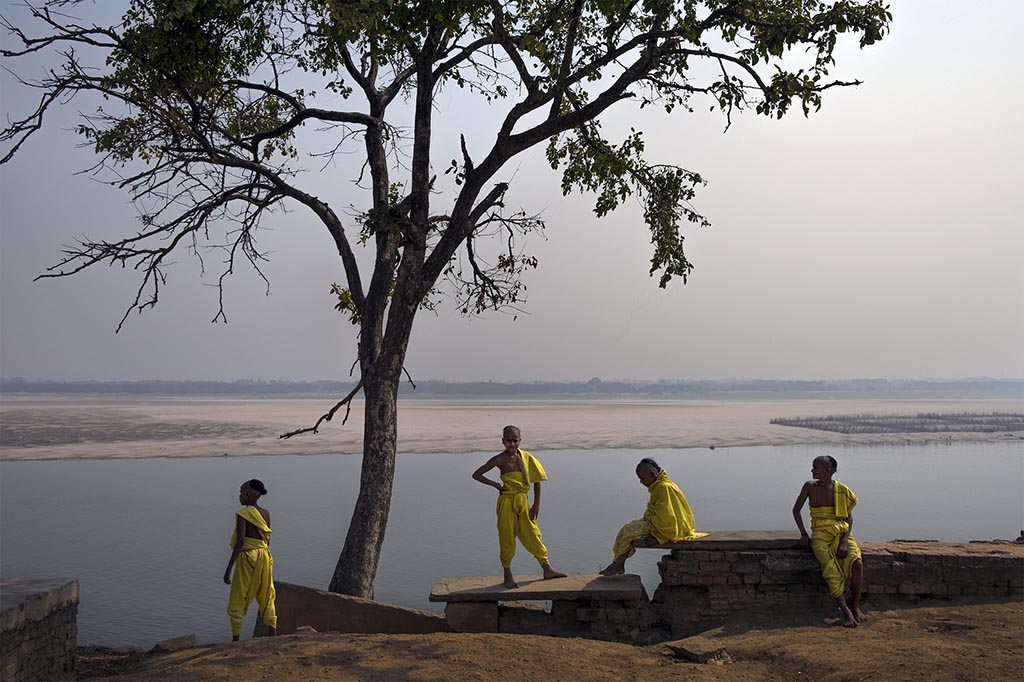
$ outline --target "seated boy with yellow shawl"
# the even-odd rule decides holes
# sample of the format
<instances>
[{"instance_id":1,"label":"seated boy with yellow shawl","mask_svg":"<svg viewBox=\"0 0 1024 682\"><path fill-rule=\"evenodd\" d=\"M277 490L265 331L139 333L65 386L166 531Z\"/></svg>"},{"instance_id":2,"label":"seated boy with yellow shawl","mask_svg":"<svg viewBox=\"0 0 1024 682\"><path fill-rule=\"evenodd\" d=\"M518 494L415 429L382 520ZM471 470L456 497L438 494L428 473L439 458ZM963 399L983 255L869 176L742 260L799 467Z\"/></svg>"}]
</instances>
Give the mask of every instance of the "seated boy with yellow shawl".
<instances>
[{"instance_id":1,"label":"seated boy with yellow shawl","mask_svg":"<svg viewBox=\"0 0 1024 682\"><path fill-rule=\"evenodd\" d=\"M268 491L259 479L252 479L242 484L239 491L239 501L243 506L235 514L235 528L230 541L232 551L223 577L224 583L231 586L227 611L232 627L232 641L238 641L245 616L253 600L257 601L260 616L267 627L268 635L276 635L277 618L275 601L276 595L272 573L273 559L269 551L269 537L271 532L269 511L257 505L257 500Z\"/></svg>"},{"instance_id":2,"label":"seated boy with yellow shawl","mask_svg":"<svg viewBox=\"0 0 1024 682\"><path fill-rule=\"evenodd\" d=\"M502 441L505 449L476 470L472 476L475 480L495 488L499 491L496 508L500 560L503 568L505 588L518 588L510 567L515 552L517 536L523 545L535 558L542 567L544 580L566 576L552 567L536 521L540 507L540 482L548 479L539 461L528 452L519 449L521 434L516 426L505 426ZM496 467L500 470L501 484L488 478L483 474ZM529 506L528 493L531 482L534 489L534 504Z\"/></svg>"},{"instance_id":3,"label":"seated boy with yellow shawl","mask_svg":"<svg viewBox=\"0 0 1024 682\"><path fill-rule=\"evenodd\" d=\"M635 553L635 545L650 546L702 537L708 534L694 531L694 516L683 493L653 459L643 458L636 468L636 474L640 481L648 490L650 496L645 514L642 519L629 522L621 528L613 545L613 562L599 573L603 575L619 575L625 573L625 561Z\"/></svg>"},{"instance_id":4,"label":"seated boy with yellow shawl","mask_svg":"<svg viewBox=\"0 0 1024 682\"><path fill-rule=\"evenodd\" d=\"M849 487L832 478L839 466L832 456L819 456L813 460L811 472L813 479L805 483L793 507L793 515L801 534L800 547L810 547L820 564L825 581L843 616L845 627L855 627L866 618L859 606L863 579L863 564L860 550L852 535L853 520L852 511L858 500ZM809 499L811 535L806 532L802 517L802 507ZM848 606L843 594L846 578L851 578L851 597L852 607Z\"/></svg>"}]
</instances>

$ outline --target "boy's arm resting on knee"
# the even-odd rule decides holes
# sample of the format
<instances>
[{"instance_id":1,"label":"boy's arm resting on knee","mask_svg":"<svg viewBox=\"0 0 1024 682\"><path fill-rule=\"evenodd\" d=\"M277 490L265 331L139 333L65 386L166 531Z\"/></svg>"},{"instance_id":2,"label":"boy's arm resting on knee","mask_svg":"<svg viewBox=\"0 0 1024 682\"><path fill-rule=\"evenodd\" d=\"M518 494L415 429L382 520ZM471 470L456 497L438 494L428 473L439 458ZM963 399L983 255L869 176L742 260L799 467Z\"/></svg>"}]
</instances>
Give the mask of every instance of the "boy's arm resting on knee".
<instances>
[{"instance_id":1,"label":"boy's arm resting on knee","mask_svg":"<svg viewBox=\"0 0 1024 682\"><path fill-rule=\"evenodd\" d=\"M802 515L802 509L808 498L809 492L809 483L805 483L801 490L793 507L793 516L800 533L800 538L799 542L801 547L805 548L809 546L809 536L804 525Z\"/></svg>"}]
</instances>

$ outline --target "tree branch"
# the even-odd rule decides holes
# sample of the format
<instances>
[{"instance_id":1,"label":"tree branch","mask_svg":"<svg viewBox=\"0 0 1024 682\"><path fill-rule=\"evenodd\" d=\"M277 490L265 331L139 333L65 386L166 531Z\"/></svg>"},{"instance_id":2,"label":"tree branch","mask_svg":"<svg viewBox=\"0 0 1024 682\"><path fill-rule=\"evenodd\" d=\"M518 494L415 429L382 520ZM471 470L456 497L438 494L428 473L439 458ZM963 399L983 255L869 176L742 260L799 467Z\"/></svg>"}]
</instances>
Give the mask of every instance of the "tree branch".
<instances>
[{"instance_id":1,"label":"tree branch","mask_svg":"<svg viewBox=\"0 0 1024 682\"><path fill-rule=\"evenodd\" d=\"M345 397L319 418L313 426L299 429L282 434L277 437L280 439L288 439L297 435L310 432L317 433L320 426L323 422L330 422L333 418L335 414L342 406L346 406L345 414L342 422L342 426L346 423L350 413L351 407L351 402L363 387L363 381L361 378L356 386Z\"/></svg>"}]
</instances>

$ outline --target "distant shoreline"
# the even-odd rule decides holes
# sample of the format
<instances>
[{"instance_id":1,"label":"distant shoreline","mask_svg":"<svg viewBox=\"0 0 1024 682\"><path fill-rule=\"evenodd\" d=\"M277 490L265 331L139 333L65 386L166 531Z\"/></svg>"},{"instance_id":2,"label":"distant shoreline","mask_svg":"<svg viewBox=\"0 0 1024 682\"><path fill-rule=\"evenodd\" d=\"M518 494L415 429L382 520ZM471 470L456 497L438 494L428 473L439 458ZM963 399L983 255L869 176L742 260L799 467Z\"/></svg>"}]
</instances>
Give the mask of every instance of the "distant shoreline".
<instances>
[{"instance_id":1,"label":"distant shoreline","mask_svg":"<svg viewBox=\"0 0 1024 682\"><path fill-rule=\"evenodd\" d=\"M523 428L523 448L542 452L548 450L656 449L806 445L852 445L951 442L1021 442L1024 431L992 433L914 433L850 434L771 424L772 419L847 414L911 415L928 412L963 413L1024 412L1024 398L965 398L961 397L869 398L675 398L632 395L627 397L446 398L399 401L399 453L486 453L501 450L500 428L511 423ZM4 395L0 401L0 460L109 459L127 458L347 454L361 454L363 403L355 400L348 424L341 426L341 415L316 433L283 440L278 435L311 424L333 404L336 397L300 398L221 396L88 396Z\"/></svg>"},{"instance_id":2,"label":"distant shoreline","mask_svg":"<svg viewBox=\"0 0 1024 682\"><path fill-rule=\"evenodd\" d=\"M1024 379L1000 379L982 378L947 380L876 379L836 380L780 380L746 379L636 381L602 380L596 377L587 381L525 381L519 382L485 381L453 382L430 380L401 383L401 398L504 399L624 399L628 398L713 399L913 398L950 397L959 399L1004 398L1024 400ZM98 381L40 381L17 378L0 378L0 398L31 395L64 396L106 396L119 397L142 396L187 397L193 396L284 399L340 396L347 394L355 385L355 381L269 381L265 380L207 381L182 380Z\"/></svg>"}]
</instances>

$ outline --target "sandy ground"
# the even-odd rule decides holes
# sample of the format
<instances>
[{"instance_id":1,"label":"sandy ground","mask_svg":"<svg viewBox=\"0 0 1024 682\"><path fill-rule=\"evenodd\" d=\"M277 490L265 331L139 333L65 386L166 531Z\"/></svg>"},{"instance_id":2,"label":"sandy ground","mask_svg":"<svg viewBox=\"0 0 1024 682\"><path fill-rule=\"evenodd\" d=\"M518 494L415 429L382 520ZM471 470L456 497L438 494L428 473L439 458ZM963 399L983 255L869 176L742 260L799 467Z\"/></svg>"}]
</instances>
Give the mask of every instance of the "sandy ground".
<instances>
[{"instance_id":1,"label":"sandy ground","mask_svg":"<svg viewBox=\"0 0 1024 682\"><path fill-rule=\"evenodd\" d=\"M135 680L239 680L243 679L400 681L523 680L541 681L696 680L732 682L788 681L857 682L867 680L922 680L930 682L1019 679L1024 666L1024 607L1019 603L911 607L871 612L867 624L853 631L825 624L820 620L769 624L733 623L703 634L726 650L729 659L700 664L679 659L664 645L641 647L585 640L516 635L474 634L388 635L308 634L201 647L163 655L143 656L79 650L78 679L112 675Z\"/></svg>"},{"instance_id":2,"label":"sandy ground","mask_svg":"<svg viewBox=\"0 0 1024 682\"><path fill-rule=\"evenodd\" d=\"M1024 400L901 400L783 399L773 400L547 399L543 400L405 399L399 407L399 451L405 453L500 451L500 428L513 423L523 428L523 447L530 450L632 448L666 448L761 445L918 442L942 440L1016 441L1024 437L1024 432L989 434L963 433L850 435L769 424L771 418L844 414L913 414L925 412L1024 412ZM363 404L356 401L347 424L341 425L341 413L317 433L281 440L279 434L310 425L334 403L328 399L250 399L191 397L146 398L3 396L0 402L0 460L35 459L120 458L343 453L361 453Z\"/></svg>"}]
</instances>

